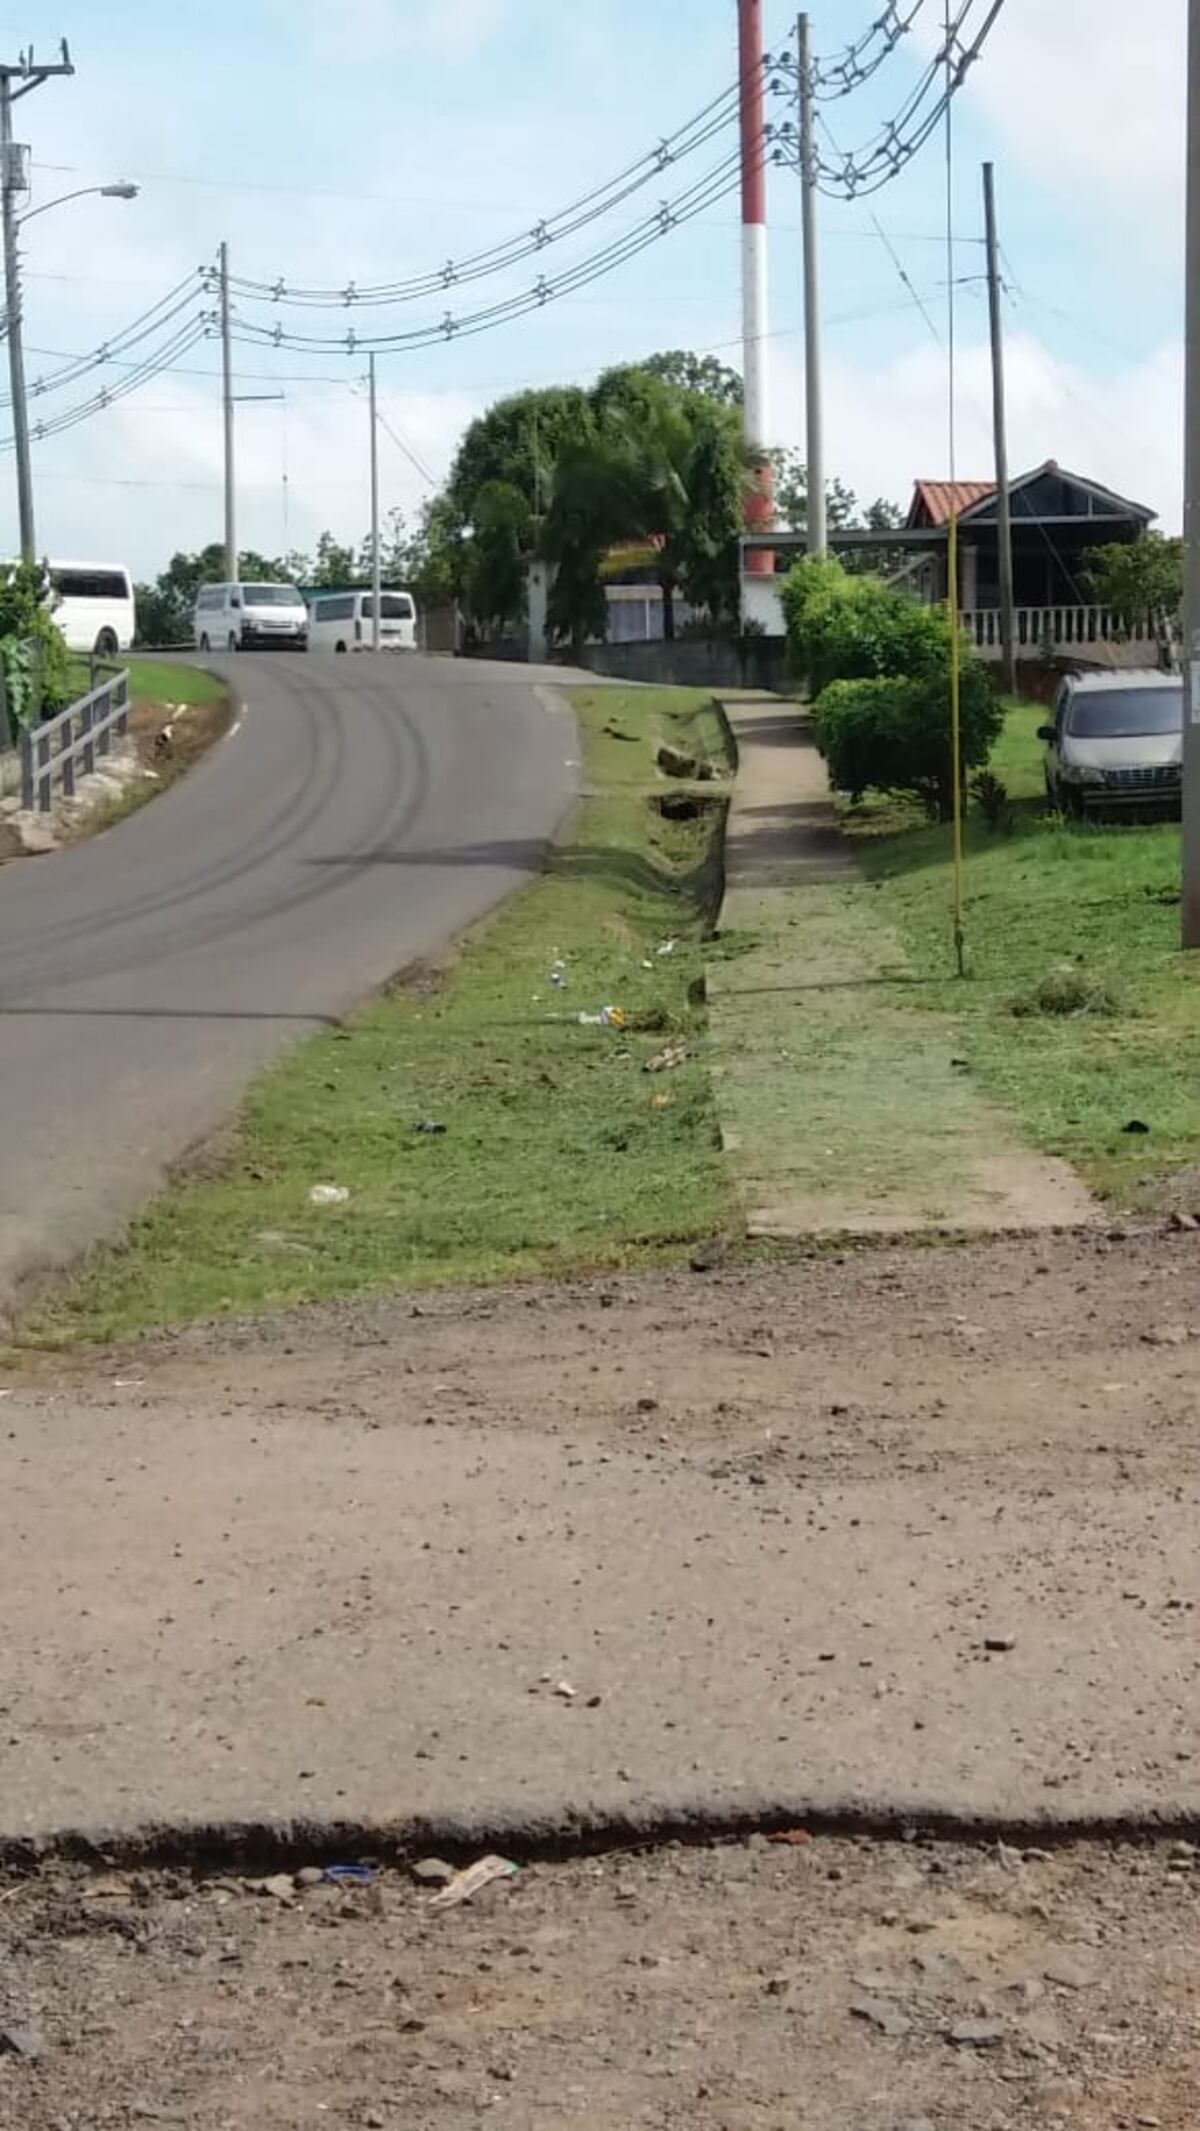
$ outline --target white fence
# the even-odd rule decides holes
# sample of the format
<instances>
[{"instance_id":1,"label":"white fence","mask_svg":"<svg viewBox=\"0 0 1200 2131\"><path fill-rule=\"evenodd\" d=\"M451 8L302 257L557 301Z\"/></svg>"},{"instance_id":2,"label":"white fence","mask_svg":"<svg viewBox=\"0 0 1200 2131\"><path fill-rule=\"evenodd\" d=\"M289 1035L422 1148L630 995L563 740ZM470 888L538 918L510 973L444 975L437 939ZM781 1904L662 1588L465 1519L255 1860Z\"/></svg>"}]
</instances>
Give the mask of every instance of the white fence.
<instances>
[{"instance_id":1,"label":"white fence","mask_svg":"<svg viewBox=\"0 0 1200 2131\"><path fill-rule=\"evenodd\" d=\"M1157 663L1158 634L1153 617L1148 615L1128 624L1110 609L1102 606L1060 606L1015 609L1016 652L1034 658L1042 654L1109 646L1107 663ZM1001 658L1000 610L996 609L965 610L959 618L970 642L985 660Z\"/></svg>"}]
</instances>

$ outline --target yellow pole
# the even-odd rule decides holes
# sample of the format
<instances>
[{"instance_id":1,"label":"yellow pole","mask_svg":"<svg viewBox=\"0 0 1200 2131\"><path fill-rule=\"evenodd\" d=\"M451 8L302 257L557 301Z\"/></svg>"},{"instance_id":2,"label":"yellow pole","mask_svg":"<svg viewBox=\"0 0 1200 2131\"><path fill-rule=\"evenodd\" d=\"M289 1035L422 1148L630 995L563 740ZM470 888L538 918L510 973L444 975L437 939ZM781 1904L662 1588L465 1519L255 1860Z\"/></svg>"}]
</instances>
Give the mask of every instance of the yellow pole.
<instances>
[{"instance_id":1,"label":"yellow pole","mask_svg":"<svg viewBox=\"0 0 1200 2131\"><path fill-rule=\"evenodd\" d=\"M950 709L953 791L953 930L958 977L965 977L964 887L964 833L962 780L960 634L958 604L958 519L956 510L952 510L948 530L948 601L951 636L950 653Z\"/></svg>"}]
</instances>

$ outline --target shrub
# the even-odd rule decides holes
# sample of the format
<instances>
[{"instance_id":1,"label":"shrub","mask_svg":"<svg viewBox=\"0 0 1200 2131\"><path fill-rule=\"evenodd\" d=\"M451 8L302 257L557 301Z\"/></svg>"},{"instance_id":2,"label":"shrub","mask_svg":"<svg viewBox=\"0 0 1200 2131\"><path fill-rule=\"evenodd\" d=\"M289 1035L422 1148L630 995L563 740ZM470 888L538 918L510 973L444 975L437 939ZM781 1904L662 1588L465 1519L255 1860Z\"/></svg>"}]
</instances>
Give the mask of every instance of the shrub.
<instances>
[{"instance_id":1,"label":"shrub","mask_svg":"<svg viewBox=\"0 0 1200 2131\"><path fill-rule=\"evenodd\" d=\"M932 818L946 820L953 813L953 771L947 673L934 671L923 677L893 676L835 681L823 690L812 711L814 734L835 786L857 801L869 789L908 792L917 798ZM961 694L961 739L963 772L984 765L1000 729L1004 714L980 665L971 661L963 668Z\"/></svg>"},{"instance_id":2,"label":"shrub","mask_svg":"<svg viewBox=\"0 0 1200 2131\"><path fill-rule=\"evenodd\" d=\"M1014 825L1008 790L1004 782L987 768L977 772L970 782L970 793L990 830L1011 833Z\"/></svg>"},{"instance_id":3,"label":"shrub","mask_svg":"<svg viewBox=\"0 0 1200 2131\"><path fill-rule=\"evenodd\" d=\"M877 576L849 576L838 562L828 558L810 558L797 565L785 581L781 594L787 625L790 666L807 678L815 696L832 682L889 676L919 678L948 670L951 641L949 616L943 607L923 604L911 596L890 590Z\"/></svg>"},{"instance_id":4,"label":"shrub","mask_svg":"<svg viewBox=\"0 0 1200 2131\"><path fill-rule=\"evenodd\" d=\"M46 605L49 588L47 573L40 564L0 564L0 667L3 677L10 738L21 728L64 707L72 695L70 660L66 645Z\"/></svg>"}]
</instances>

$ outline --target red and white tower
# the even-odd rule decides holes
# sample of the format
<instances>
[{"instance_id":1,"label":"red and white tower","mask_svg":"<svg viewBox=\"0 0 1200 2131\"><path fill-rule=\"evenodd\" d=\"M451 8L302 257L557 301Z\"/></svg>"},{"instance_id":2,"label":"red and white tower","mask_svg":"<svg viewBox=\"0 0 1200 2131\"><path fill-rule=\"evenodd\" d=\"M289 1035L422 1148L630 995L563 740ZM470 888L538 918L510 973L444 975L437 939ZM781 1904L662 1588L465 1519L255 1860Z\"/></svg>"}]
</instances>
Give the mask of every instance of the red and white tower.
<instances>
[{"instance_id":1,"label":"red and white tower","mask_svg":"<svg viewBox=\"0 0 1200 2131\"><path fill-rule=\"evenodd\" d=\"M753 470L745 507L746 530L757 533L771 529L774 519L772 471L768 457L769 425L767 398L768 280L766 185L766 129L762 0L738 0L740 85L743 314L743 362L745 439ZM749 551L745 568L751 574L773 574L774 558L768 551Z\"/></svg>"}]
</instances>

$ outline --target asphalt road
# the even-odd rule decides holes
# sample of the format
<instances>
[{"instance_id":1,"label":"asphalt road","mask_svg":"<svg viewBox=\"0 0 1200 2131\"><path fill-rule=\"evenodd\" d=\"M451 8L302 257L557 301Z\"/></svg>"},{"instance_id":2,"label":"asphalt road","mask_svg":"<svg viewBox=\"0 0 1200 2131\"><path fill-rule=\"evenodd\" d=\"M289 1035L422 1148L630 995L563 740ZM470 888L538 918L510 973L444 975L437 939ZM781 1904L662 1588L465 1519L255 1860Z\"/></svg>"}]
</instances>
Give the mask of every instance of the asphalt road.
<instances>
[{"instance_id":1,"label":"asphalt road","mask_svg":"<svg viewBox=\"0 0 1200 2131\"><path fill-rule=\"evenodd\" d=\"M118 1233L167 1168L229 1112L253 1071L322 1021L335 1018L417 957L433 954L532 871L576 789L571 711L529 669L417 659L290 660L260 654L227 663L244 714L228 739L163 797L95 841L0 872L0 1309L27 1278L68 1261L91 1241Z\"/></svg>"}]
</instances>

